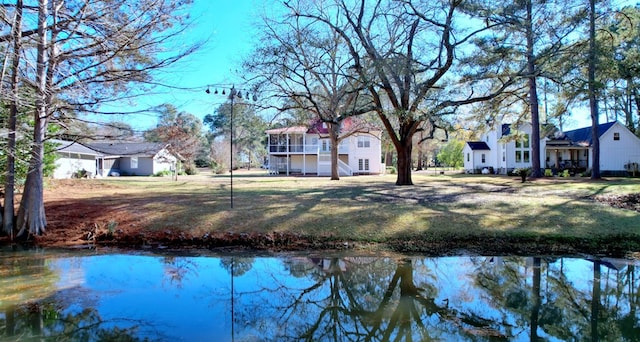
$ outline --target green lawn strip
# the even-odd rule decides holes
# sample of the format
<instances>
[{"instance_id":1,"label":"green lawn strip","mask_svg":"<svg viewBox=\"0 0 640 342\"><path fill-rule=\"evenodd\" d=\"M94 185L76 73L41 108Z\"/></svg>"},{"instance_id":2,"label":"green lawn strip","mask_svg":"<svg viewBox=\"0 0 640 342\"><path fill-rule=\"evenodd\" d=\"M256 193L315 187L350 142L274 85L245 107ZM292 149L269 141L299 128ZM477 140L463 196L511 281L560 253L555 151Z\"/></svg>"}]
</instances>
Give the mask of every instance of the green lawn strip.
<instances>
[{"instance_id":1,"label":"green lawn strip","mask_svg":"<svg viewBox=\"0 0 640 342\"><path fill-rule=\"evenodd\" d=\"M595 182L587 180L549 180L521 183L515 177L441 176L423 174L414 176L414 186L395 187L392 176L366 177L346 177L336 182L325 178L251 177L234 179L234 209L230 208L230 188L227 177L214 177L210 182L168 181L144 182L126 181L128 191L146 199L145 209L155 213L150 219L150 229L178 229L200 237L208 233L259 234L281 233L297 235L313 239L340 240L361 242L418 241L441 241L445 240L476 241L491 239L514 240L579 241L583 243L603 243L623 239L640 240L640 217L637 212L608 207L592 200L593 195L640 192L640 181L633 179L617 179Z\"/></svg>"}]
</instances>

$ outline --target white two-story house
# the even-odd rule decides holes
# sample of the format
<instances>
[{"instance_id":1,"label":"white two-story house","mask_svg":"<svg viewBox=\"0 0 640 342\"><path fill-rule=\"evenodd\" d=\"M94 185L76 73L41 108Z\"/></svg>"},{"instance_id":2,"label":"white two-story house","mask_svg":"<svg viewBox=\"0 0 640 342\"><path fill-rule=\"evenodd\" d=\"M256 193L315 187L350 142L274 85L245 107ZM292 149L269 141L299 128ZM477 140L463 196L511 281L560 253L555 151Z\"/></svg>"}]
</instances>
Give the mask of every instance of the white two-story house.
<instances>
[{"instance_id":1,"label":"white two-story house","mask_svg":"<svg viewBox=\"0 0 640 342\"><path fill-rule=\"evenodd\" d=\"M268 140L268 160L269 172L273 174L284 174L289 175L293 174L327 176L331 176L331 164L330 141L326 125L319 121L310 126L297 126L273 129L267 130ZM346 176L366 174L381 174L385 170L381 160L381 130L368 128L359 130L353 127L350 119L343 122L343 130L351 129L353 133L341 141L338 147L338 168L340 176Z\"/></svg>"},{"instance_id":2,"label":"white two-story house","mask_svg":"<svg viewBox=\"0 0 640 342\"><path fill-rule=\"evenodd\" d=\"M504 174L517 168L524 168L531 167L531 147L533 143L530 139L532 125L525 123L516 127L506 124L500 125L482 134L479 141L471 141L466 143L463 149L464 167L465 171L471 173L487 172ZM541 139L538 143L540 147L540 164L542 169L550 169L555 173L568 169L571 173L580 172L593 167L591 126L564 132L549 132L548 136L541 132ZM600 169L602 174L621 175L626 174L629 169L640 164L640 139L619 122L615 121L599 125L600 160Z\"/></svg>"}]
</instances>

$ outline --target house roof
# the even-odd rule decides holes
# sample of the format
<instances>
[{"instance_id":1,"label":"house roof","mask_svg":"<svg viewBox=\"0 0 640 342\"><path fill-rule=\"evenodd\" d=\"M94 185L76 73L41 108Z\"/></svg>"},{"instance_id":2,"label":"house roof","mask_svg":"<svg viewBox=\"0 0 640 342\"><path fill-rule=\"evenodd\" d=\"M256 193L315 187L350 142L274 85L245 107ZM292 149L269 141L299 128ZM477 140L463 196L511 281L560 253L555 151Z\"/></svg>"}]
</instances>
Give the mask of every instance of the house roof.
<instances>
[{"instance_id":1,"label":"house roof","mask_svg":"<svg viewBox=\"0 0 640 342\"><path fill-rule=\"evenodd\" d=\"M97 156L102 154L101 153L77 142L73 141L60 140L56 139L51 139L50 142L57 145L56 152L65 153L72 153Z\"/></svg>"},{"instance_id":2,"label":"house roof","mask_svg":"<svg viewBox=\"0 0 640 342\"><path fill-rule=\"evenodd\" d=\"M95 143L87 144L90 148L108 155L118 156L127 155L150 156L154 156L169 145L162 143L151 143L149 142L133 143L105 142L107 143Z\"/></svg>"},{"instance_id":3,"label":"house roof","mask_svg":"<svg viewBox=\"0 0 640 342\"><path fill-rule=\"evenodd\" d=\"M502 136L506 136L510 134L511 132L511 124L502 124Z\"/></svg>"},{"instance_id":4,"label":"house roof","mask_svg":"<svg viewBox=\"0 0 640 342\"><path fill-rule=\"evenodd\" d=\"M305 133L318 134L328 134L328 129L324 122L318 119L316 119L307 126L296 126L272 129L266 131L267 134L301 134ZM349 132L353 131L360 132L364 132L379 131L380 129L375 127L370 124L360 122L351 117L348 117L341 121L341 130Z\"/></svg>"},{"instance_id":5,"label":"house roof","mask_svg":"<svg viewBox=\"0 0 640 342\"><path fill-rule=\"evenodd\" d=\"M573 130L564 132L564 136L571 141L573 145L591 146L593 142L591 131L591 126ZM616 121L602 124L598 125L599 138L614 125L616 124Z\"/></svg>"},{"instance_id":6,"label":"house roof","mask_svg":"<svg viewBox=\"0 0 640 342\"><path fill-rule=\"evenodd\" d=\"M302 133L306 133L308 129L307 127L303 126L294 126L290 127L278 128L267 130L266 131L267 134L279 134Z\"/></svg>"},{"instance_id":7,"label":"house roof","mask_svg":"<svg viewBox=\"0 0 640 342\"><path fill-rule=\"evenodd\" d=\"M476 141L472 142L467 142L467 143L471 149L472 150L490 150L489 146L485 143L487 142L479 141Z\"/></svg>"}]
</instances>

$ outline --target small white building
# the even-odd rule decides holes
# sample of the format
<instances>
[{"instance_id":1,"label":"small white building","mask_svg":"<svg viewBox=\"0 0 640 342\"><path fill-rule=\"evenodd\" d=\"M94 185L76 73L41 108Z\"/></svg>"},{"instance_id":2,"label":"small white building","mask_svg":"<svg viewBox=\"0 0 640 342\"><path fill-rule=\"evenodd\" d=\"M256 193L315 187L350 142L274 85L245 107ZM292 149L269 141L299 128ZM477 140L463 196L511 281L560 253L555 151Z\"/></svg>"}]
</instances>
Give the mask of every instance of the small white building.
<instances>
[{"instance_id":1,"label":"small white building","mask_svg":"<svg viewBox=\"0 0 640 342\"><path fill-rule=\"evenodd\" d=\"M53 140L51 141L56 147L55 153L58 155L55 163L56 167L52 178L59 179L72 178L80 172L85 172L86 176L90 178L96 175L97 171L97 160L102 154L77 142L58 140Z\"/></svg>"},{"instance_id":2,"label":"small white building","mask_svg":"<svg viewBox=\"0 0 640 342\"><path fill-rule=\"evenodd\" d=\"M480 141L472 141L466 143L463 150L464 166L465 171L469 173L480 173L484 169L494 173L506 174L516 168L522 168L531 167L531 125L526 123L515 127L505 124L491 130L481 135ZM592 168L592 149L593 141L590 126L584 128L563 132L558 132L548 135L541 134L541 139L538 143L540 147L540 164L542 169L550 169L556 172L568 170L572 173L579 172ZM615 121L599 125L600 159L600 169L602 174L625 175L630 166L640 164L640 139L619 122Z\"/></svg>"},{"instance_id":3,"label":"small white building","mask_svg":"<svg viewBox=\"0 0 640 342\"><path fill-rule=\"evenodd\" d=\"M275 174L284 174L289 175L293 174L331 176L331 165L330 142L326 125L319 121L309 127L299 126L281 128L267 130L268 140L268 157L269 172ZM376 129L355 129L351 120L347 119L343 123L343 131L354 129L354 133L341 141L338 147L338 168L340 176L347 176L365 174L380 174L384 172L384 166L381 161L381 131Z\"/></svg>"},{"instance_id":4,"label":"small white building","mask_svg":"<svg viewBox=\"0 0 640 342\"><path fill-rule=\"evenodd\" d=\"M51 141L58 146L55 152L57 156L53 179L72 178L82 172L88 177L102 176L103 177L117 175L148 176L163 171L175 171L179 156L169 151L167 144L142 142L126 142L92 143L84 145L78 142L58 140Z\"/></svg>"}]
</instances>

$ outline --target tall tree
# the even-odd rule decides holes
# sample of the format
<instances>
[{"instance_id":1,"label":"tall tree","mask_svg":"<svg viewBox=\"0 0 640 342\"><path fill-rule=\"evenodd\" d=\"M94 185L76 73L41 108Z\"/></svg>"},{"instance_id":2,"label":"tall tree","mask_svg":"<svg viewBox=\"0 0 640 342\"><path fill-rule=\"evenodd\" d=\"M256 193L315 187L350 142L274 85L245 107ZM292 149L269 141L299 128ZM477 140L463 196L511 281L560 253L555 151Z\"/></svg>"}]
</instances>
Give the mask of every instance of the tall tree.
<instances>
[{"instance_id":1,"label":"tall tree","mask_svg":"<svg viewBox=\"0 0 640 342\"><path fill-rule=\"evenodd\" d=\"M617 121L620 112L623 117L625 124L632 132L636 132L637 122L640 118L640 93L637 88L640 83L640 6L633 7L629 6L616 11L614 15L607 17L611 18L610 23L603 25L605 27L596 33L596 39L600 48L597 65L597 78L599 82L606 86L606 93L602 94L605 105L605 111L607 108L606 103L613 103L613 113L608 113L608 117Z\"/></svg>"},{"instance_id":2,"label":"tall tree","mask_svg":"<svg viewBox=\"0 0 640 342\"><path fill-rule=\"evenodd\" d=\"M481 25L474 28L468 23L481 21L461 12L466 2L442 0L430 2L404 0L400 1L354 2L346 0L336 0L321 3L300 0L284 2L295 16L307 18L324 24L340 35L347 47L354 64L352 69L362 81L373 101L375 110L397 150L397 185L412 185L411 164L413 137L424 121L436 122L451 114L460 106L490 99L498 95L513 83L512 75L505 75L502 70L492 70L484 74L483 80L476 87L456 77L464 67L460 58L472 51L472 39L490 28ZM486 79L492 79L496 83L490 84Z\"/></svg>"},{"instance_id":3,"label":"tall tree","mask_svg":"<svg viewBox=\"0 0 640 342\"><path fill-rule=\"evenodd\" d=\"M595 0L589 0L589 35L588 64L588 88L589 108L592 124L591 128L592 140L592 168L591 179L601 179L600 168L600 154L599 131L599 115L597 98L596 79L596 70L597 48L595 36L596 34L596 15L595 11L596 9Z\"/></svg>"},{"instance_id":4,"label":"tall tree","mask_svg":"<svg viewBox=\"0 0 640 342\"><path fill-rule=\"evenodd\" d=\"M567 6L567 1L540 0L520 0L518 1L504 1L497 4L493 1L481 2L480 11L486 12L489 21L496 24L490 35L487 35L478 40L483 58L475 58L472 63L485 67L512 63L514 71L524 67L526 71L523 84L512 92L498 98L500 102L495 106L499 112L513 111L513 107L520 103L523 110L521 116L526 116L532 125L531 140L531 152L530 161L532 166L531 177L536 178L541 176L540 125L540 110L538 90L538 78L543 77L554 80L558 78L552 62L560 58L570 58L573 42L568 38L579 26L578 24L585 13L581 6ZM562 7L566 7L560 14L557 9Z\"/></svg>"},{"instance_id":5,"label":"tall tree","mask_svg":"<svg viewBox=\"0 0 640 342\"><path fill-rule=\"evenodd\" d=\"M233 163L237 163L237 159L241 153L250 164L255 160L261 159L265 154L263 142L264 136L264 132L267 128L267 124L264 119L257 114L253 105L249 102L248 95L244 93L244 97L236 95L232 105L231 101L226 102L218 107L214 113L206 115L203 120L204 125L209 128L210 142L212 146L220 146L219 140L222 138L230 143L232 135L234 137L232 142L234 150L240 153L233 153ZM227 156L219 151L214 151L215 158L214 162L218 165L223 165L232 156ZM233 126L233 132L230 131Z\"/></svg>"},{"instance_id":6,"label":"tall tree","mask_svg":"<svg viewBox=\"0 0 640 342\"><path fill-rule=\"evenodd\" d=\"M185 158L187 171L195 168L194 160L201 141L202 131L202 121L192 114L185 112L178 112L174 106L169 104L164 104L158 108L160 115L159 121L156 127L145 132L144 137L146 141L168 143L170 150L175 152Z\"/></svg>"},{"instance_id":7,"label":"tall tree","mask_svg":"<svg viewBox=\"0 0 640 342\"><path fill-rule=\"evenodd\" d=\"M7 138L7 147L6 152L7 158L4 194L4 208L2 218L2 230L13 239L14 218L15 214L14 210L15 176L16 146L16 136L18 111L20 106L19 96L19 89L18 79L20 63L20 56L22 49L22 40L20 36L22 27L23 4L22 0L16 0L15 15L12 28L11 35L13 42L13 49L11 55L11 75L10 84L12 97L10 106L7 129L8 133Z\"/></svg>"},{"instance_id":8,"label":"tall tree","mask_svg":"<svg viewBox=\"0 0 640 342\"><path fill-rule=\"evenodd\" d=\"M285 14L280 22L270 18L264 18L262 45L258 47L252 57L245 64L248 70L256 75L263 88L270 88L276 99L281 99L283 104L276 108L280 111L294 110L312 113L313 117L319 120L327 126L331 157L331 180L339 180L338 155L338 147L341 141L361 130L361 125L342 125L345 119L372 111L371 99L362 92L364 88L358 74L352 71L354 63L340 34L324 25L314 25L313 22L299 16Z\"/></svg>"},{"instance_id":9,"label":"tall tree","mask_svg":"<svg viewBox=\"0 0 640 342\"><path fill-rule=\"evenodd\" d=\"M138 0L124 3L112 0L91 1L87 0L68 1L54 0L39 0L37 7L38 21L35 57L37 62L29 61L24 65L36 65L35 70L23 70L22 75L35 75L35 82L28 80L24 83L34 83L36 94L35 98L34 133L30 168L17 217L16 227L21 235L41 234L46 228L43 194L42 168L45 136L49 122L55 121L61 112L98 112L100 105L118 98L122 94L130 98L128 91L133 84L153 84L152 72L171 64L194 50L196 43L181 51L177 48L169 51L171 39L178 36L188 24L181 10L191 1L169 0ZM21 34L22 39L31 39L34 29L24 29Z\"/></svg>"}]
</instances>

